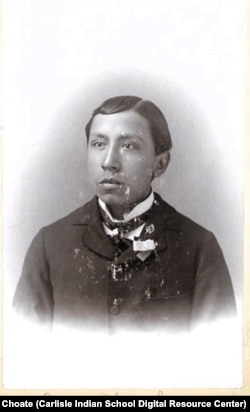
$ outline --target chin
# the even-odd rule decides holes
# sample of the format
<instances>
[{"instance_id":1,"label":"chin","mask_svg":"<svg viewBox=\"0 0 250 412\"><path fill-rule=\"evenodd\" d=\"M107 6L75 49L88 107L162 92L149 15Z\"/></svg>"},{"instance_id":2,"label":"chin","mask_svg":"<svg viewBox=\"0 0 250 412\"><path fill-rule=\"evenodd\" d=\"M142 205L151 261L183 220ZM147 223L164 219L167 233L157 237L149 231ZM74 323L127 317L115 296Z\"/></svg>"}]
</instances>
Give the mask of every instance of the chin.
<instances>
[{"instance_id":1,"label":"chin","mask_svg":"<svg viewBox=\"0 0 250 412\"><path fill-rule=\"evenodd\" d=\"M126 201L125 199L120 196L110 193L103 194L103 193L99 195L97 193L97 195L101 200L109 206L116 206L125 205Z\"/></svg>"}]
</instances>

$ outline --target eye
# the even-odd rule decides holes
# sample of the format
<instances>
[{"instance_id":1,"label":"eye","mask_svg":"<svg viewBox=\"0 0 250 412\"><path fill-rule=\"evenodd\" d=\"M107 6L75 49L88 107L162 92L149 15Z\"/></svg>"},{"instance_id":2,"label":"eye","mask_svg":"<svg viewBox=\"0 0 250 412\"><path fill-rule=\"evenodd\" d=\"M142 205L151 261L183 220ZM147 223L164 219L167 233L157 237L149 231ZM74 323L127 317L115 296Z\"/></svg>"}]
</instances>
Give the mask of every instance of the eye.
<instances>
[{"instance_id":1,"label":"eye","mask_svg":"<svg viewBox=\"0 0 250 412\"><path fill-rule=\"evenodd\" d=\"M105 142L102 140L95 140L91 142L91 146L96 148L100 149L105 147Z\"/></svg>"},{"instance_id":2,"label":"eye","mask_svg":"<svg viewBox=\"0 0 250 412\"><path fill-rule=\"evenodd\" d=\"M135 149L136 147L137 146L133 143L129 142L126 142L122 144L122 148L128 150Z\"/></svg>"}]
</instances>

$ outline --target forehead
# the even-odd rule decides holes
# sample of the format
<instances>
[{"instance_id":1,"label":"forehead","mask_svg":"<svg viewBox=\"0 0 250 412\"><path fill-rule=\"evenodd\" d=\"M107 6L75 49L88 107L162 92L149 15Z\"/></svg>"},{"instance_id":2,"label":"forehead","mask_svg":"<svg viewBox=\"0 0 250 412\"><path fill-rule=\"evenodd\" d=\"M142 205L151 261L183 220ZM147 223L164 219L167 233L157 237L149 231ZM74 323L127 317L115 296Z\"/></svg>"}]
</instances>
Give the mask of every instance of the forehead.
<instances>
[{"instance_id":1,"label":"forehead","mask_svg":"<svg viewBox=\"0 0 250 412\"><path fill-rule=\"evenodd\" d=\"M146 118L135 112L131 110L132 111L128 111L111 114L97 114L94 118L90 130L90 135L100 133L106 135L114 134L121 135L135 135L144 136L146 135L151 136L149 124Z\"/></svg>"}]
</instances>

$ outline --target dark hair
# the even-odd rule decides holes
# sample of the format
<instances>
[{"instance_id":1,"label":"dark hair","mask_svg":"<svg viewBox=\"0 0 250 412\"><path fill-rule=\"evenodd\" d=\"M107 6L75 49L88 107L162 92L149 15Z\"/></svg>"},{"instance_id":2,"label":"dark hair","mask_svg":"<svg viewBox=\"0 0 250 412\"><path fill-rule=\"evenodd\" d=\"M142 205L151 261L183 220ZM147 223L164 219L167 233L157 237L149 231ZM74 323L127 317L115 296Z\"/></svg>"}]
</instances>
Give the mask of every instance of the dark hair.
<instances>
[{"instance_id":1,"label":"dark hair","mask_svg":"<svg viewBox=\"0 0 250 412\"><path fill-rule=\"evenodd\" d=\"M170 150L172 146L172 142L171 137L166 119L161 111L155 104L150 101L144 100L142 98L134 96L118 96L106 100L93 111L92 116L86 126L85 131L88 142L91 127L94 117L98 114L105 114L105 115L117 113L125 111L132 110L147 119L154 142L155 147L155 151L157 155L166 151Z\"/></svg>"}]
</instances>

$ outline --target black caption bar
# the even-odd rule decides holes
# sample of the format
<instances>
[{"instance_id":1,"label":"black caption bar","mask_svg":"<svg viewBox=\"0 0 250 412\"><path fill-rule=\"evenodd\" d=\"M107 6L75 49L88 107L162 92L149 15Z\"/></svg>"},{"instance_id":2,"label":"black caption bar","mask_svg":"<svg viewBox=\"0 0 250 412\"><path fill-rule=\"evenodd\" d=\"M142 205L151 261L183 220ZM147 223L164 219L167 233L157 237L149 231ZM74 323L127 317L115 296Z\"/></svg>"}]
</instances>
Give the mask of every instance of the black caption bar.
<instances>
[{"instance_id":1,"label":"black caption bar","mask_svg":"<svg viewBox=\"0 0 250 412\"><path fill-rule=\"evenodd\" d=\"M245 410L249 408L249 396L169 396L107 396L9 396L7 397L1 397L1 404L2 408L34 408L38 410L46 408L67 408L71 409L94 408L135 408L146 409L148 410L162 408L166 409L182 408L203 408L207 409L212 408L222 409L229 408Z\"/></svg>"}]
</instances>

